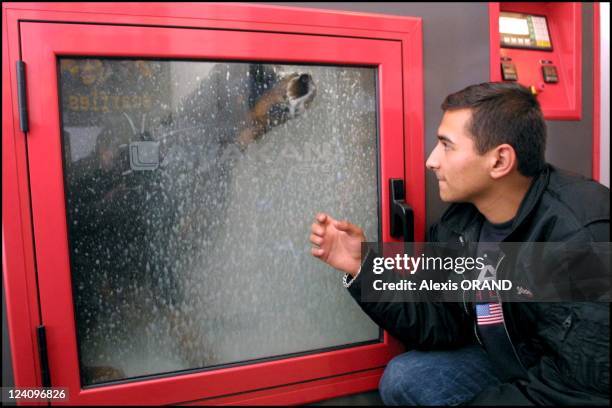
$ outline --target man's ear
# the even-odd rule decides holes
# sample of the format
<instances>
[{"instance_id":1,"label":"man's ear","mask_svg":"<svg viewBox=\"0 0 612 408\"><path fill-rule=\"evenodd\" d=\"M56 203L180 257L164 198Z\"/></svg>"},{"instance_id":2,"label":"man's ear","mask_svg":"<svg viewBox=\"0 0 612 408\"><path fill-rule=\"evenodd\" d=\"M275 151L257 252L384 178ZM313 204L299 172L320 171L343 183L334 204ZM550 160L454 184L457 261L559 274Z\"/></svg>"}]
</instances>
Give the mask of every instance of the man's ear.
<instances>
[{"instance_id":1,"label":"man's ear","mask_svg":"<svg viewBox=\"0 0 612 408\"><path fill-rule=\"evenodd\" d=\"M492 165L490 170L490 174L493 179L499 179L511 173L517 167L517 159L515 150L510 144L502 144L491 150L491 161Z\"/></svg>"}]
</instances>

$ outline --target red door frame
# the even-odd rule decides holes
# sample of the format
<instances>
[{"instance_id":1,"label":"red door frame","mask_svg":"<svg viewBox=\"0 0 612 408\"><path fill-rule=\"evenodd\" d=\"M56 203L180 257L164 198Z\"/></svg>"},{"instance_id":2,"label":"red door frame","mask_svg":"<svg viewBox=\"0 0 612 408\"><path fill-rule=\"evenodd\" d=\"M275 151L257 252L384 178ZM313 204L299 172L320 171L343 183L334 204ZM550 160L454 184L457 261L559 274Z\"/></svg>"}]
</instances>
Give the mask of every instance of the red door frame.
<instances>
[{"instance_id":1,"label":"red door frame","mask_svg":"<svg viewBox=\"0 0 612 408\"><path fill-rule=\"evenodd\" d=\"M593 3L593 133L592 156L592 178L597 181L600 181L601 161L600 142L601 144L601 110L600 90L601 84L601 68L600 27L600 3Z\"/></svg>"},{"instance_id":2,"label":"red door frame","mask_svg":"<svg viewBox=\"0 0 612 408\"><path fill-rule=\"evenodd\" d=\"M259 37L271 36L266 31L342 36L334 40L336 44L357 45L372 43L371 39L391 41L377 42L392 47L385 50L373 47L369 57L359 56L354 47L328 48L326 60L316 53L310 57L321 62L339 62L339 55L354 63L388 66L394 52L401 56L401 72L379 69L383 90L381 135L394 133L405 134L404 153L406 164L402 169L401 151L381 143L384 157L400 157L381 168L381 201L384 209L388 198L386 178L403 176L407 181L407 200L415 209L415 237L422 240L424 235L424 155L422 93L422 39L420 19L249 5L197 4L147 5L144 17L142 4L29 4L3 3L3 83L12 85L3 87L3 270L16 387L41 385L34 329L42 320L47 326L62 319L46 307L39 316L36 281L38 272L42 303L47 294L65 290L71 286L51 279L44 269L53 266L40 261L46 259L61 263L67 253L65 223L62 231L45 229L43 224L37 226L35 243L31 214L64 214L63 202L53 202L53 189L45 182L29 191L30 184L49 176L39 172L44 168L61 169L60 156L52 157L44 153L46 148L58 148L59 137L47 137L59 131L58 115L48 115L48 108L29 102L31 133L27 136L19 130L14 62L20 58L19 26L36 28L23 31L24 40L37 46L28 49L45 56L60 54L101 55L99 38L94 47L81 36L70 47L64 44L44 50L40 28L58 25L24 23L24 20L166 26L179 27L256 30ZM401 347L386 334L384 343L259 364L259 371L236 381L237 371L245 370L244 366L221 370L214 374L226 376L225 387L199 392L206 372L167 379L146 381L150 386L134 391L133 383L113 386L113 393L104 397L106 402L134 401L166 403L194 400L271 387L275 388L211 400L205 403L233 403L259 401L270 403L304 403L375 388L384 364ZM28 100L37 100L33 90L48 92L57 99L56 77L45 75L29 75ZM50 349L54 340L74 342L74 333L65 324L61 330L48 332ZM80 392L79 403L96 402L110 387ZM162 51L177 57L202 57L187 46L173 45L172 49ZM396 92L403 105L386 103L384 99L385 92ZM152 48L143 54L142 47L130 51L141 56L159 56L159 51ZM181 381L181 395L168 395L170 384ZM391 241L388 232L388 221L385 217L383 221L384 240ZM29 169L26 157L26 141L29 145L30 163L38 163ZM326 379L320 380L321 367L330 366ZM39 242L50 242L57 246L58 254ZM131 29L97 26L116 33ZM72 295L64 292L63 301L65 311ZM240 48L239 32L227 34L236 38L234 46ZM131 27L132 31L160 31L160 29ZM285 34L297 41L306 41L306 36ZM229 52L224 42L217 53ZM51 359L51 366L67 363ZM63 188L61 176L54 186ZM359 351L358 363L350 355ZM34 137L47 132L46 140ZM54 30L59 37L68 30ZM308 24L290 24L295 21L308 21ZM312 372L320 372L318 377L312 377ZM74 377L67 382L74 387ZM227 383L239 384L229 389ZM305 61L302 55L295 61ZM291 60L284 54L283 61ZM35 73L36 67L27 67Z\"/></svg>"}]
</instances>

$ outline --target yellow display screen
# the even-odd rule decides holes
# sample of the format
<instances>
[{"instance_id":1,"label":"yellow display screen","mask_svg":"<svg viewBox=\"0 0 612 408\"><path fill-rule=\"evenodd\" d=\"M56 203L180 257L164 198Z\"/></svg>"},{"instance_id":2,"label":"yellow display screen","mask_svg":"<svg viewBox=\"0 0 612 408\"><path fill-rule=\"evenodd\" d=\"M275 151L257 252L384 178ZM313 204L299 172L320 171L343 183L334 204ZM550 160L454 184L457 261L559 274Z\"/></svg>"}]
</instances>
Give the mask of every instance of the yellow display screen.
<instances>
[{"instance_id":1,"label":"yellow display screen","mask_svg":"<svg viewBox=\"0 0 612 408\"><path fill-rule=\"evenodd\" d=\"M552 45L546 17L512 12L500 12L499 21L500 46L506 48L521 48L543 50L552 50Z\"/></svg>"}]
</instances>

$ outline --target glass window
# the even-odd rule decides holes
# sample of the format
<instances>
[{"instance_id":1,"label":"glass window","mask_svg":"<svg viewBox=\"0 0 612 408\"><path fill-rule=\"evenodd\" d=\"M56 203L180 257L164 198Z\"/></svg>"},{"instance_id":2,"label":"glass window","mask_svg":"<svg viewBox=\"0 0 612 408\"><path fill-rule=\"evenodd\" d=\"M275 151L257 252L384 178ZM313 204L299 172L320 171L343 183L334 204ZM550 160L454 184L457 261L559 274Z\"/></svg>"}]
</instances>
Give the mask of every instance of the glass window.
<instances>
[{"instance_id":1,"label":"glass window","mask_svg":"<svg viewBox=\"0 0 612 408\"><path fill-rule=\"evenodd\" d=\"M319 210L361 225L370 241L378 240L376 68L118 59L59 58L65 178L73 286L82 381L84 385L313 351L379 339L379 330L342 287L341 275L310 256L309 227Z\"/></svg>"}]
</instances>

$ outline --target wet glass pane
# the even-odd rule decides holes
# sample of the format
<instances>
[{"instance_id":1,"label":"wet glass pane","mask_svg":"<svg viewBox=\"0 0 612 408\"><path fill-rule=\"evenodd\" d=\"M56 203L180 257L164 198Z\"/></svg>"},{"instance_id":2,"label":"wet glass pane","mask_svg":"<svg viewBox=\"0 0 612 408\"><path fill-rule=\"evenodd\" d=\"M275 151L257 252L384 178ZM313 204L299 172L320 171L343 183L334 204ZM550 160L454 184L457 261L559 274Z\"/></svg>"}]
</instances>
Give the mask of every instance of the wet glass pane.
<instances>
[{"instance_id":1,"label":"wet glass pane","mask_svg":"<svg viewBox=\"0 0 612 408\"><path fill-rule=\"evenodd\" d=\"M366 317L341 284L341 275L310 256L309 229L315 213L322 210L362 226L370 242L378 239L376 75L375 68L170 61L63 58L59 60L65 178L73 286L82 381L84 385L324 349L379 339L379 329Z\"/></svg>"}]
</instances>

